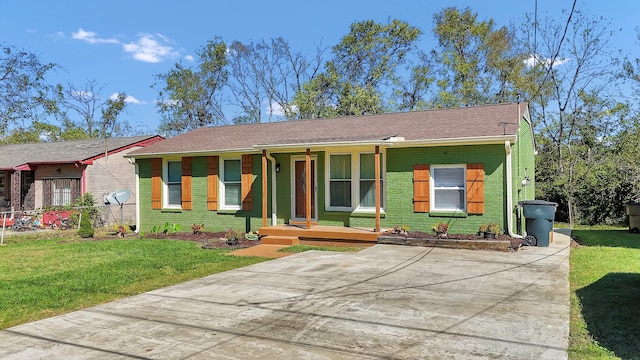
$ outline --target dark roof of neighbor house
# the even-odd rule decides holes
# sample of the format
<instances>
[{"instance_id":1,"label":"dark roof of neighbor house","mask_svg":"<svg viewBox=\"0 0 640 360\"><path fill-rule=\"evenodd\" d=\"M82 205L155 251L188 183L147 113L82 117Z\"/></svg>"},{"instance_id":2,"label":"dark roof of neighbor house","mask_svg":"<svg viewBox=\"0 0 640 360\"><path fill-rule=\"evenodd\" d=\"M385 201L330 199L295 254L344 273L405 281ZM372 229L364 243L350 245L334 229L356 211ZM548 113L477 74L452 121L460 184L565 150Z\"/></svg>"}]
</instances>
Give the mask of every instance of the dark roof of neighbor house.
<instances>
[{"instance_id":1,"label":"dark roof of neighbor house","mask_svg":"<svg viewBox=\"0 0 640 360\"><path fill-rule=\"evenodd\" d=\"M406 141L419 141L502 137L509 136L514 137L519 128L519 117L525 116L527 109L527 103L509 103L505 104L384 114L307 120L294 120L278 122L210 127L200 128L132 152L127 155L135 157L148 155L208 152L237 151L266 147L283 147L307 144L321 144L383 141L393 137L402 137Z\"/></svg>"},{"instance_id":2,"label":"dark roof of neighbor house","mask_svg":"<svg viewBox=\"0 0 640 360\"><path fill-rule=\"evenodd\" d=\"M13 144L0 146L0 169L8 169L17 167L26 164L59 163L72 163L80 161L84 161L101 156L107 153L117 152L133 146L142 146L164 139L157 135L139 136L102 139L96 139L56 142Z\"/></svg>"}]
</instances>

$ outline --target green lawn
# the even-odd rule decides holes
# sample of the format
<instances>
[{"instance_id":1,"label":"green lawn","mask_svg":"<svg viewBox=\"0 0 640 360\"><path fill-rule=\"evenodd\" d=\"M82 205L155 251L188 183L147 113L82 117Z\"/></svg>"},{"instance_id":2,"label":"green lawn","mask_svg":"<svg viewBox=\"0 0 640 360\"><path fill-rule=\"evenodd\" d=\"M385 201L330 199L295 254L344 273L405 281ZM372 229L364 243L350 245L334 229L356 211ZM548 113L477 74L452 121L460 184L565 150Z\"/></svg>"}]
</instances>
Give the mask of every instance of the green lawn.
<instances>
[{"instance_id":1,"label":"green lawn","mask_svg":"<svg viewBox=\"0 0 640 360\"><path fill-rule=\"evenodd\" d=\"M582 230L574 230L572 234L582 246L571 249L570 263L571 311L569 359L640 359L640 234L631 234L625 229L590 228Z\"/></svg>"},{"instance_id":2,"label":"green lawn","mask_svg":"<svg viewBox=\"0 0 640 360\"><path fill-rule=\"evenodd\" d=\"M192 242L185 241L129 238L120 240L82 241L76 236L71 234L65 239L61 238L39 239L35 237L10 237L5 239L5 245L0 247L0 329L88 307L204 276L245 266L266 260L262 258L227 256L227 250L202 249Z\"/></svg>"}]
</instances>

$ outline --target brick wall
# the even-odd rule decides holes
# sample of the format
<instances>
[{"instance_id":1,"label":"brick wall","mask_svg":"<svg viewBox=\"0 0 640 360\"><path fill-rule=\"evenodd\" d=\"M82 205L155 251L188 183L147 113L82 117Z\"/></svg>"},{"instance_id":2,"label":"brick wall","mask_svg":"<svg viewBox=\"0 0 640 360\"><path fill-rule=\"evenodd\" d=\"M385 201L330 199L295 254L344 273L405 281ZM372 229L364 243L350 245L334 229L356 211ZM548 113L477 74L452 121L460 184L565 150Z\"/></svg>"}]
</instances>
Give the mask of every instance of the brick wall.
<instances>
[{"instance_id":1,"label":"brick wall","mask_svg":"<svg viewBox=\"0 0 640 360\"><path fill-rule=\"evenodd\" d=\"M86 175L87 179L86 186L86 191L94 196L97 205L103 205L105 196L116 190L125 189L129 190L132 195L123 208L123 216L125 224L135 224L135 206L130 206L136 202L136 186L135 167L123 156L130 152L140 148L135 146L134 148L111 154L93 161L93 164L87 166ZM120 211L119 206L115 206L109 213L117 214L117 216L106 216L107 226L120 222Z\"/></svg>"},{"instance_id":2,"label":"brick wall","mask_svg":"<svg viewBox=\"0 0 640 360\"><path fill-rule=\"evenodd\" d=\"M485 145L477 146L434 147L428 148L387 148L386 153L386 195L385 217L381 221L381 225L386 228L390 228L396 225L408 225L412 230L429 231L436 222L449 222L451 233L475 233L481 223L496 222L504 229L505 219L504 211L505 203L505 178L504 165L505 153L503 145ZM451 164L466 164L469 163L483 163L485 174L484 182L485 200L484 215L471 215L460 217L435 216L429 213L414 213L413 208L413 164L422 164L438 165ZM351 218L352 226L371 226L372 220L365 218Z\"/></svg>"},{"instance_id":3,"label":"brick wall","mask_svg":"<svg viewBox=\"0 0 640 360\"><path fill-rule=\"evenodd\" d=\"M175 223L180 224L182 231L190 231L192 224L205 224L204 231L223 231L229 228L239 231L257 230L262 224L262 184L261 171L262 163L260 155L253 155L253 182L252 186L253 198L253 211L207 211L207 157L192 157L192 210L167 209L151 210L151 161L147 159L138 159L140 186L140 206L141 220L140 227L142 231L149 232L153 226L161 226L167 222L171 224ZM269 207L267 217L272 213Z\"/></svg>"}]
</instances>

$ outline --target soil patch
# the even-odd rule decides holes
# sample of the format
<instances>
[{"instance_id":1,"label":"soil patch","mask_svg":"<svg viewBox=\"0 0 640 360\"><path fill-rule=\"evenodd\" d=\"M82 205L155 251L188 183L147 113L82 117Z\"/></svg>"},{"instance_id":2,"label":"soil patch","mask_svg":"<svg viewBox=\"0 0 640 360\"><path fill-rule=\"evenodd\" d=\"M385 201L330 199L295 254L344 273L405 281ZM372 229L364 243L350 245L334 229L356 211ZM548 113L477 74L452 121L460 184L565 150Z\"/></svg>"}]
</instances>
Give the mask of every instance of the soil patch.
<instances>
[{"instance_id":1,"label":"soil patch","mask_svg":"<svg viewBox=\"0 0 640 360\"><path fill-rule=\"evenodd\" d=\"M179 232L167 234L145 234L143 238L152 239L172 240L185 241L191 241L196 243L204 249L240 249L255 246L261 244L261 240L252 240L244 238L238 239L237 243L228 244L225 237L227 233L223 231L224 232L202 232L195 234L192 232ZM117 234L93 236L92 238L80 239L80 241L93 241L137 238L138 234L126 234L124 238ZM64 240L67 242L70 240Z\"/></svg>"}]
</instances>

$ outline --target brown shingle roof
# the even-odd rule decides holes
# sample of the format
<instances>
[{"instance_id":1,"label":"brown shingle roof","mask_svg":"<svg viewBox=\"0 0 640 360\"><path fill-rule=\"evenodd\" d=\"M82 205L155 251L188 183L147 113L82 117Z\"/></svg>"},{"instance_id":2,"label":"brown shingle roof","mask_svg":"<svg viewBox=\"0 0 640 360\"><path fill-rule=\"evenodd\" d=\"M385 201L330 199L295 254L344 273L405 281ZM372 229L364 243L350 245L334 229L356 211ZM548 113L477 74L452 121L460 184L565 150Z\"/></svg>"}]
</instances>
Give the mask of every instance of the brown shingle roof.
<instances>
[{"instance_id":1,"label":"brown shingle roof","mask_svg":"<svg viewBox=\"0 0 640 360\"><path fill-rule=\"evenodd\" d=\"M105 153L105 151L110 152L138 143L158 137L157 135L146 135L144 136L124 137L104 139L95 139L71 141L15 144L0 146L0 169L6 169L30 163L71 163L88 159L98 156Z\"/></svg>"},{"instance_id":2,"label":"brown shingle roof","mask_svg":"<svg viewBox=\"0 0 640 360\"><path fill-rule=\"evenodd\" d=\"M383 140L393 136L404 137L406 141L415 140L426 141L433 140L512 136L516 135L519 125L518 115L523 116L527 104L506 104L385 114L309 120L297 120L277 122L200 128L132 152L131 156L202 152L216 152L252 149L263 146L282 146L300 144L312 144L344 142L373 142Z\"/></svg>"}]
</instances>

